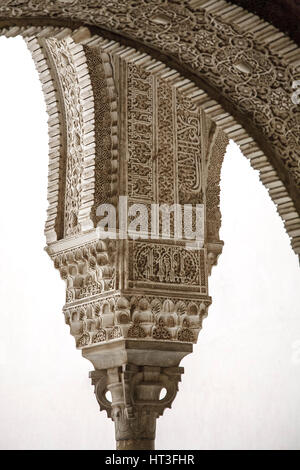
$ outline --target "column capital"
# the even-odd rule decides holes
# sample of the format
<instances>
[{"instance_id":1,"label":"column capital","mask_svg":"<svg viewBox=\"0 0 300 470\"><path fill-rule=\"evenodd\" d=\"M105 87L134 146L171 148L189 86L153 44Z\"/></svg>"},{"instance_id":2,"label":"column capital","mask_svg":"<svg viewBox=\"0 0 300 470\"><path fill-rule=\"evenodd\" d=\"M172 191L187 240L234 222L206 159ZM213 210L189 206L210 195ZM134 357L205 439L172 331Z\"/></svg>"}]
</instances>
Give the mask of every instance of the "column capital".
<instances>
[{"instance_id":1,"label":"column capital","mask_svg":"<svg viewBox=\"0 0 300 470\"><path fill-rule=\"evenodd\" d=\"M117 367L92 371L90 374L95 390L96 397L100 406L100 410L105 410L107 414L115 423L115 436L118 450L143 449L154 449L156 426L156 419L163 414L166 408L170 408L178 390L178 384L184 371L183 367L140 366L130 363ZM165 396L161 399L160 394L165 388ZM111 392L111 402L107 397L107 392Z\"/></svg>"}]
</instances>

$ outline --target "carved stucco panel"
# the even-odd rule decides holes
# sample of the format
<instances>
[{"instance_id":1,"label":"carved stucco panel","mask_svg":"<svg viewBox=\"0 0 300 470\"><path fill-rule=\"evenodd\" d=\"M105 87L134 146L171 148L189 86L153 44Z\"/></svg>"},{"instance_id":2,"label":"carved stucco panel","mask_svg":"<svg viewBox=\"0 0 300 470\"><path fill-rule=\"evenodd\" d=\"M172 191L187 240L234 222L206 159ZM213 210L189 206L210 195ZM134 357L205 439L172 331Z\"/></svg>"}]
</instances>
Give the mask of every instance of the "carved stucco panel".
<instances>
[{"instance_id":1,"label":"carved stucco panel","mask_svg":"<svg viewBox=\"0 0 300 470\"><path fill-rule=\"evenodd\" d=\"M259 43L252 34L244 32L238 27L199 7L191 8L188 1L174 1L158 0L137 2L124 0L94 1L87 4L81 0L53 2L49 0L44 2L30 1L25 4L11 0L5 0L1 6L0 13L2 17L41 16L68 18L99 26L134 38L173 57L177 61L183 64L212 86L254 124L264 136L270 147L286 167L292 178L298 184L300 179L298 139L300 127L300 111L290 100L293 80L299 79L299 72L287 63L267 45ZM289 110L285 110L286 102L290 103ZM278 116L279 102L281 110Z\"/></svg>"}]
</instances>

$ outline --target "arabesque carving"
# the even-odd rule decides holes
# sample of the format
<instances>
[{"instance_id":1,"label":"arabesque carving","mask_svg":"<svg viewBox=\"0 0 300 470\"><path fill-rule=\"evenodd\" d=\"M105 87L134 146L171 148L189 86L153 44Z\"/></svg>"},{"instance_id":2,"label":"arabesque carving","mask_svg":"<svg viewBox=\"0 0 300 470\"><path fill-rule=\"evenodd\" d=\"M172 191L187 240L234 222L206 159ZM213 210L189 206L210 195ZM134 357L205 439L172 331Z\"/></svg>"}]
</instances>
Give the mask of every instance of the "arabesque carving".
<instances>
[{"instance_id":1,"label":"arabesque carving","mask_svg":"<svg viewBox=\"0 0 300 470\"><path fill-rule=\"evenodd\" d=\"M291 98L292 82L300 78L298 48L290 40L279 42L276 29L267 24L258 25L257 20L241 9L226 13L227 2L219 1L114 0L85 2L81 0L51 2L3 0L0 7L0 32L10 37L21 33L26 40L40 75L49 115L50 156L49 173L49 206L46 226L47 250L66 285L66 302L63 311L76 345L95 368L91 375L99 405L115 422L117 449L154 449L156 420L174 400L183 369L179 367L181 359L192 351L211 303L208 291L208 278L222 251L223 243L220 239L220 172L229 137L234 138L254 167L261 171L261 177L285 222L295 252L300 252L299 190L299 157L300 111ZM192 204L190 231L195 230L196 204L204 204L203 244L193 244L185 232L181 239L173 226L179 215L178 205ZM144 205L145 211L140 217L141 239L121 238L119 195L127 198L128 205ZM99 204L113 204L117 222L108 235L99 229ZM173 205L170 215L171 229L168 237L162 237L162 206L158 214L155 233L150 232L153 213L152 206ZM58 18L69 26L50 26ZM133 215L121 214L128 225ZM166 398L160 398L161 389L166 389ZM107 391L112 393L112 402L107 399Z\"/></svg>"},{"instance_id":2,"label":"arabesque carving","mask_svg":"<svg viewBox=\"0 0 300 470\"><path fill-rule=\"evenodd\" d=\"M188 1L144 0L137 2L130 0L112 0L107 3L100 0L88 5L82 0L75 0L69 4L64 1L52 1L17 3L13 0L3 0L0 10L0 14L3 18L42 17L58 17L98 26L125 35L173 57L176 62L183 64L211 86L243 115L252 121L279 160L285 165L297 185L300 175L297 162L299 158L297 145L299 132L299 109L290 101L292 81L299 79L298 63L293 53L291 63L280 55L268 43L260 42L259 33L248 31L218 15L218 5L214 14L205 10L205 1ZM293 51L297 48L289 47L288 52ZM285 103L289 103L289 109L285 109Z\"/></svg>"}]
</instances>

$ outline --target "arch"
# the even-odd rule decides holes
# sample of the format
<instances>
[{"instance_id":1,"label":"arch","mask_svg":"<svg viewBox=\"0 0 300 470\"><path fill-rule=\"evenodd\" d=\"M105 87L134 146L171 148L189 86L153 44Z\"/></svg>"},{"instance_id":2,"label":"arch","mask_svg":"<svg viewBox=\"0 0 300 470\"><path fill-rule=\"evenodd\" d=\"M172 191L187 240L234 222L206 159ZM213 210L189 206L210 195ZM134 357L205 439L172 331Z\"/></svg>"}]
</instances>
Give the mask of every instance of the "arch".
<instances>
[{"instance_id":1,"label":"arch","mask_svg":"<svg viewBox=\"0 0 300 470\"><path fill-rule=\"evenodd\" d=\"M181 2L151 1L138 2L131 1L119 2L113 1L103 5L99 1L85 5L82 1L66 2L32 2L21 4L8 0L1 5L0 11L2 34L5 26L17 25L8 34L26 33L26 24L35 24L41 27L52 23L67 25L73 30L81 24L88 25L94 40L99 32L109 37L117 38L121 45L132 45L176 69L204 91L201 104L206 113L232 138L240 145L243 152L250 159L253 167L260 170L262 183L269 189L270 195L278 207L278 211L285 222L285 226L291 238L294 251L299 254L300 248L299 234L300 222L299 180L300 176L298 140L300 121L300 110L291 100L293 82L300 77L300 59L299 48L289 37L258 17L240 7L224 1L211 1L197 0ZM81 211L87 228L91 226L87 218L88 208ZM87 38L79 34L78 41L87 44Z\"/></svg>"},{"instance_id":2,"label":"arch","mask_svg":"<svg viewBox=\"0 0 300 470\"><path fill-rule=\"evenodd\" d=\"M10 17L0 21L0 31L8 36L20 34L26 39L41 77L49 115L50 157L49 174L49 208L46 229L48 252L67 284L65 316L77 346L96 369L106 370L109 379L123 375L121 399L112 403L118 447L123 449L124 440L133 440L139 449L137 438L147 439L149 448L153 446L155 418L151 425L151 434L144 435L138 424L144 412L128 394L124 382L134 381L133 372L142 367L145 381L152 387L162 369L178 383L182 370L178 366L181 358L191 352L211 302L208 290L208 277L224 245L220 238L219 184L222 161L229 138L233 139L250 159L253 167L260 170L261 179L277 204L296 253L300 251L298 136L300 112L292 99L292 82L299 72L299 50L295 44L272 26L228 2L196 0L183 2L159 0L92 2L87 5L81 0L53 2L30 1L26 3L7 0L0 8L0 13ZM205 211L203 244L189 245L188 236L178 237L174 229L165 239L157 233L148 240L125 240L99 242L100 232L96 226L95 209L99 203L109 200L114 203L118 194L125 194L131 203L142 202L152 213L152 204L170 204L174 221L179 211L178 206L200 204ZM112 308L122 298L126 305L140 306L129 321L120 321L118 308ZM119 433L120 410L123 414L128 431ZM128 410L138 418L134 430L129 423ZM97 370L92 377L95 386L99 378ZM124 365L123 345L128 356ZM130 354L130 342L136 344ZM161 344L168 354L161 354Z\"/></svg>"}]
</instances>

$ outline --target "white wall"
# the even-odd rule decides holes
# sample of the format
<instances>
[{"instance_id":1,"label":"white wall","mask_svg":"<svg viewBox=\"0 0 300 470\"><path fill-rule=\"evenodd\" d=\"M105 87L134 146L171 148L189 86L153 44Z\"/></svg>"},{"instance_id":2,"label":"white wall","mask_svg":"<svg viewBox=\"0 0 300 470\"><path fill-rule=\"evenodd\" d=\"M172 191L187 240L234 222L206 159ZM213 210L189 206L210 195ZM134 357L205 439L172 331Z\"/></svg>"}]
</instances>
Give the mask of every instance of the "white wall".
<instances>
[{"instance_id":1,"label":"white wall","mask_svg":"<svg viewBox=\"0 0 300 470\"><path fill-rule=\"evenodd\" d=\"M222 204L223 224L221 235L226 245L211 278L210 287L213 302L193 354L184 360L185 374L172 410L168 410L158 422L157 449L260 449L264 448L285 449L300 448L300 358L299 269L297 257L292 252L280 218L259 179L233 142L228 149L222 173ZM22 40L0 38L1 73L0 78L0 136L1 148L0 199L0 322L0 449L114 449L113 423L98 408L88 376L92 367L77 351L62 314L65 286L43 248L45 244L43 229L46 208L47 162L47 119L41 90L32 60Z\"/></svg>"}]
</instances>

